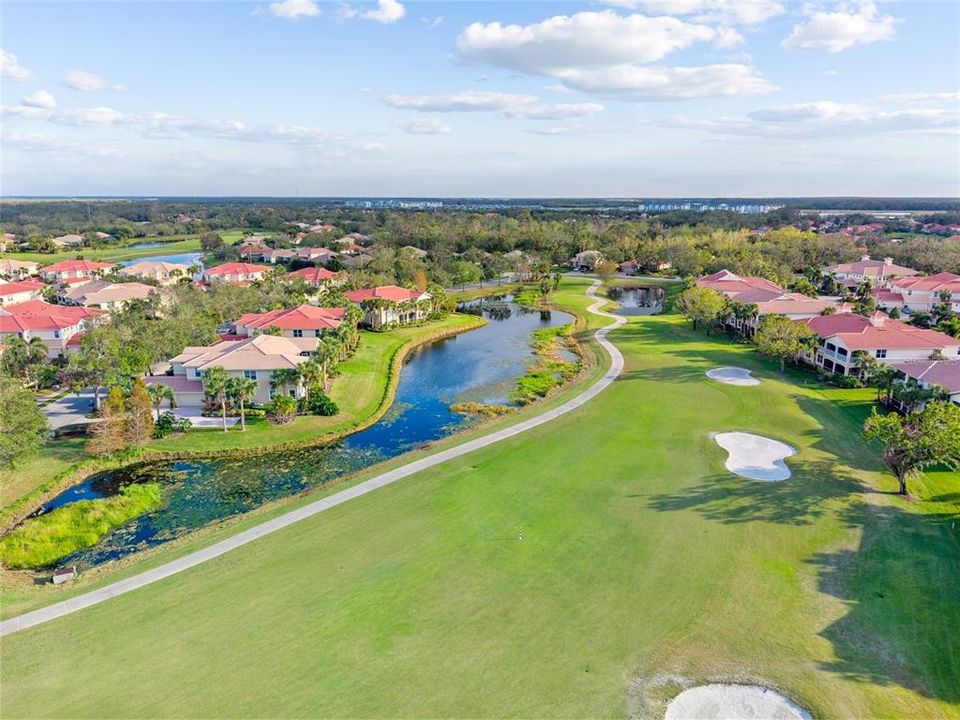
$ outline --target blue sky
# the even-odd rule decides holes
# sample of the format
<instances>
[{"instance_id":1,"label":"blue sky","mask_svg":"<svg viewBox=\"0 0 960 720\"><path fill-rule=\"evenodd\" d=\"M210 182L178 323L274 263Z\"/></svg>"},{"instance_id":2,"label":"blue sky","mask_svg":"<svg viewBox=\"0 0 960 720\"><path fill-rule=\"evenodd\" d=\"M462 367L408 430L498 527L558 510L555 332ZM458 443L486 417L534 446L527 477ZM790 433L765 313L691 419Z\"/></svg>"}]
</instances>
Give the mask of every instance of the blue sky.
<instances>
[{"instance_id":1,"label":"blue sky","mask_svg":"<svg viewBox=\"0 0 960 720\"><path fill-rule=\"evenodd\" d=\"M580 3L279 0L275 2L32 2L2 5L2 192L7 195L368 195L605 196L960 195L960 4L951 2L784 2L780 0L613 0Z\"/></svg>"}]
</instances>

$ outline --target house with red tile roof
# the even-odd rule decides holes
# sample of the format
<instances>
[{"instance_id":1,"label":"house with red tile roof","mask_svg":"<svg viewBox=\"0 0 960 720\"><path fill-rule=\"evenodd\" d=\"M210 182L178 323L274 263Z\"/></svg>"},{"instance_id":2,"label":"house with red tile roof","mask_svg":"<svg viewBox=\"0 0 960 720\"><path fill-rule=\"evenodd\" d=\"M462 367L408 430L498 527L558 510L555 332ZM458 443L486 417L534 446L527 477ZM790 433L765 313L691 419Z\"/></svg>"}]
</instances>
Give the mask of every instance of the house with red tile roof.
<instances>
[{"instance_id":1,"label":"house with red tile roof","mask_svg":"<svg viewBox=\"0 0 960 720\"><path fill-rule=\"evenodd\" d=\"M292 280L299 278L303 280L313 287L322 288L326 288L330 286L339 284L340 278L338 274L324 268L315 266L304 268L288 273L287 279Z\"/></svg>"},{"instance_id":2,"label":"house with red tile roof","mask_svg":"<svg viewBox=\"0 0 960 720\"><path fill-rule=\"evenodd\" d=\"M24 280L0 284L0 306L15 304L42 298L42 293L46 286L43 282L28 280Z\"/></svg>"},{"instance_id":3,"label":"house with red tile roof","mask_svg":"<svg viewBox=\"0 0 960 720\"><path fill-rule=\"evenodd\" d=\"M920 275L919 271L907 267L894 264L892 258L888 257L882 260L871 260L870 255L863 255L859 261L850 263L843 263L825 268L824 271L840 281L851 281L858 283L865 279L869 279L875 284L883 285L896 278L909 277Z\"/></svg>"},{"instance_id":4,"label":"house with red tile roof","mask_svg":"<svg viewBox=\"0 0 960 720\"><path fill-rule=\"evenodd\" d=\"M33 337L39 337L47 347L49 359L64 355L77 338L86 330L96 324L103 315L103 311L91 310L86 308L49 304L39 299L0 307L0 339L19 337L29 341Z\"/></svg>"},{"instance_id":5,"label":"house with red tile roof","mask_svg":"<svg viewBox=\"0 0 960 720\"><path fill-rule=\"evenodd\" d=\"M903 298L905 309L909 312L929 312L941 302L940 297L941 293L949 293L952 309L956 312L960 312L960 275L947 272L943 272L934 275L905 278L899 278L892 282L890 288L894 292L899 293Z\"/></svg>"},{"instance_id":6,"label":"house with red tile roof","mask_svg":"<svg viewBox=\"0 0 960 720\"><path fill-rule=\"evenodd\" d=\"M889 364L914 360L926 360L939 351L947 359L957 359L960 355L960 340L940 332L916 327L890 318L882 313L878 312L869 317L853 313L833 314L802 320L818 337L818 346L804 358L807 362L825 370L844 375L857 374L855 353L862 351L879 361Z\"/></svg>"},{"instance_id":7,"label":"house with red tile roof","mask_svg":"<svg viewBox=\"0 0 960 720\"><path fill-rule=\"evenodd\" d=\"M357 290L346 293L347 299L361 307L364 312L364 324L374 329L378 329L395 325L404 325L425 320L430 314L429 302L431 294L417 290L412 290L392 285Z\"/></svg>"},{"instance_id":8,"label":"house with red tile roof","mask_svg":"<svg viewBox=\"0 0 960 720\"><path fill-rule=\"evenodd\" d=\"M960 360L917 360L893 363L891 365L901 373L905 381L911 381L924 388L939 387L946 391L950 402L960 405ZM912 408L905 408L900 404L900 410L908 410Z\"/></svg>"},{"instance_id":9,"label":"house with red tile roof","mask_svg":"<svg viewBox=\"0 0 960 720\"><path fill-rule=\"evenodd\" d=\"M335 331L343 321L345 309L341 307L318 307L311 305L302 305L294 308L279 309L261 313L248 313L241 316L234 324L234 334L243 337L251 337L266 332L271 328L280 329L280 336L295 339L317 339L328 333ZM312 350L317 346L314 342Z\"/></svg>"},{"instance_id":10,"label":"house with red tile roof","mask_svg":"<svg viewBox=\"0 0 960 720\"><path fill-rule=\"evenodd\" d=\"M182 278L190 279L190 266L183 264L171 263L163 261L142 261L120 269L117 275L155 280L162 285L176 284Z\"/></svg>"},{"instance_id":11,"label":"house with red tile roof","mask_svg":"<svg viewBox=\"0 0 960 720\"><path fill-rule=\"evenodd\" d=\"M84 260L65 260L39 269L39 273L42 278L50 282L62 282L73 279L97 277L117 266L113 264Z\"/></svg>"},{"instance_id":12,"label":"house with red tile roof","mask_svg":"<svg viewBox=\"0 0 960 720\"><path fill-rule=\"evenodd\" d=\"M207 269L203 274L204 279L209 282L245 283L261 279L266 271L270 270L270 267L242 262L229 262Z\"/></svg>"},{"instance_id":13,"label":"house with red tile roof","mask_svg":"<svg viewBox=\"0 0 960 720\"><path fill-rule=\"evenodd\" d=\"M756 309L756 315L746 320L732 315L727 320L728 325L749 334L755 331L764 316L774 314L783 315L792 320L801 320L819 316L831 308L836 312L850 312L849 306L838 304L832 299L813 298L799 293L789 292L777 284L764 278L747 276L741 277L727 270L697 278L697 286L711 289L724 295L734 302L744 305L753 305Z\"/></svg>"},{"instance_id":14,"label":"house with red tile roof","mask_svg":"<svg viewBox=\"0 0 960 720\"><path fill-rule=\"evenodd\" d=\"M278 249L263 246L259 246L248 249L243 255L253 261L262 262L268 262L272 264L289 262L297 257L296 253L292 250L276 248Z\"/></svg>"}]
</instances>

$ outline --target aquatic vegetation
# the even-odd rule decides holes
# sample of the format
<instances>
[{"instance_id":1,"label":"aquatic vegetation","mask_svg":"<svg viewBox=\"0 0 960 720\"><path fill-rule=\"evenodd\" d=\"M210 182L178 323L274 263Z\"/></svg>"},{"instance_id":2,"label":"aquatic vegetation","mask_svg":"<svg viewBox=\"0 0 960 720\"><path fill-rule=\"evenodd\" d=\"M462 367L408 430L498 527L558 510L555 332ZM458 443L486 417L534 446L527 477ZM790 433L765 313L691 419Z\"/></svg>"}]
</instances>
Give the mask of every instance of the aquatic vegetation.
<instances>
[{"instance_id":1,"label":"aquatic vegetation","mask_svg":"<svg viewBox=\"0 0 960 720\"><path fill-rule=\"evenodd\" d=\"M80 549L93 546L114 529L132 519L160 507L164 503L161 485L154 483L128 485L121 488L118 495L102 499L78 501L25 521L0 540L0 558L6 566L15 569L38 568L48 566Z\"/></svg>"}]
</instances>

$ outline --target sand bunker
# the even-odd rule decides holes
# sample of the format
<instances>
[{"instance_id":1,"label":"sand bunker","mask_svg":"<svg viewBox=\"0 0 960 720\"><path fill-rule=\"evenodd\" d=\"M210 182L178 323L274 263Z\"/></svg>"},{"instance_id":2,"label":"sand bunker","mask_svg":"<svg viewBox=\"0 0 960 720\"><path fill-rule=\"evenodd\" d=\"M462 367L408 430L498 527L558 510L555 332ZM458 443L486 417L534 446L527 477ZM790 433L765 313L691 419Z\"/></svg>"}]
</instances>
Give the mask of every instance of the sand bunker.
<instances>
[{"instance_id":1,"label":"sand bunker","mask_svg":"<svg viewBox=\"0 0 960 720\"><path fill-rule=\"evenodd\" d=\"M780 481L788 479L791 474L783 459L795 454L795 449L784 443L754 434L741 432L716 433L714 440L729 453L725 465L728 470L740 476L762 481Z\"/></svg>"},{"instance_id":2,"label":"sand bunker","mask_svg":"<svg viewBox=\"0 0 960 720\"><path fill-rule=\"evenodd\" d=\"M812 720L811 714L780 693L764 687L729 684L712 684L689 689L681 693L669 703L664 720Z\"/></svg>"},{"instance_id":3,"label":"sand bunker","mask_svg":"<svg viewBox=\"0 0 960 720\"><path fill-rule=\"evenodd\" d=\"M753 377L750 370L738 367L727 366L727 367L714 368L706 372L707 377L722 383L741 386L750 386L759 385L761 381Z\"/></svg>"}]
</instances>

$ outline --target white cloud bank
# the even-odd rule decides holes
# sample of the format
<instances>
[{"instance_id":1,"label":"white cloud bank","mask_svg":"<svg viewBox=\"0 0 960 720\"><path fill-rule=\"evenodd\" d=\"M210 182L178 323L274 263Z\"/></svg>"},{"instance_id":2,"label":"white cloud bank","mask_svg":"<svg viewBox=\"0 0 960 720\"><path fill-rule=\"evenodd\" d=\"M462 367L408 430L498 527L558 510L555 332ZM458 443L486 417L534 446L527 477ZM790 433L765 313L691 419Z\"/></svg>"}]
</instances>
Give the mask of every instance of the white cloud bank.
<instances>
[{"instance_id":1,"label":"white cloud bank","mask_svg":"<svg viewBox=\"0 0 960 720\"><path fill-rule=\"evenodd\" d=\"M66 74L62 84L69 88L80 91L94 91L105 90L122 91L125 89L123 85L109 83L100 76L92 73L77 69L71 69Z\"/></svg>"},{"instance_id":2,"label":"white cloud bank","mask_svg":"<svg viewBox=\"0 0 960 720\"><path fill-rule=\"evenodd\" d=\"M677 16L689 15L699 22L708 22L726 24L744 24L749 25L760 24L771 18L781 14L785 11L783 5L773 0L604 0L604 4L635 10L640 9L652 14Z\"/></svg>"},{"instance_id":3,"label":"white cloud bank","mask_svg":"<svg viewBox=\"0 0 960 720\"><path fill-rule=\"evenodd\" d=\"M0 75L5 78L17 81L28 81L34 79L33 74L19 63L16 55L0 49Z\"/></svg>"},{"instance_id":4,"label":"white cloud bank","mask_svg":"<svg viewBox=\"0 0 960 720\"><path fill-rule=\"evenodd\" d=\"M667 67L646 65L664 58L671 53L702 42L726 49L743 40L735 30L688 22L675 17L649 17L639 14L623 15L607 10L599 12L583 12L570 16L555 16L531 25L504 25L498 22L470 24L458 37L457 46L461 58L469 64L498 67L525 74L556 78L567 88L596 95L634 101L669 100L716 96L764 94L776 88L751 67L739 63L718 64L696 67Z\"/></svg>"},{"instance_id":5,"label":"white cloud bank","mask_svg":"<svg viewBox=\"0 0 960 720\"><path fill-rule=\"evenodd\" d=\"M892 16L879 14L876 4L871 0L863 0L862 2L849 4L845 3L832 12L811 9L807 11L808 18L803 22L794 26L791 35L782 41L782 48L789 50L804 50L808 49L823 50L832 53L837 53L855 46L894 39L898 20Z\"/></svg>"},{"instance_id":6,"label":"white cloud bank","mask_svg":"<svg viewBox=\"0 0 960 720\"><path fill-rule=\"evenodd\" d=\"M21 104L29 107L44 108L54 108L57 104L55 98L48 92L44 90L40 90L21 99Z\"/></svg>"},{"instance_id":7,"label":"white cloud bank","mask_svg":"<svg viewBox=\"0 0 960 720\"><path fill-rule=\"evenodd\" d=\"M603 111L605 107L598 103L576 103L542 104L536 96L523 94L514 94L491 91L462 91L464 92L429 95L408 95L392 94L384 97L384 102L394 108L424 112L502 112L506 117L531 119L535 120L581 118Z\"/></svg>"},{"instance_id":8,"label":"white cloud bank","mask_svg":"<svg viewBox=\"0 0 960 720\"><path fill-rule=\"evenodd\" d=\"M427 134L431 135L448 134L452 132L451 127L436 117L397 120L394 124L411 134Z\"/></svg>"},{"instance_id":9,"label":"white cloud bank","mask_svg":"<svg viewBox=\"0 0 960 720\"><path fill-rule=\"evenodd\" d=\"M313 0L281 0L283 1L270 3L268 9L271 14L284 19L294 21L302 17L315 17L321 15L321 11L319 5Z\"/></svg>"},{"instance_id":10,"label":"white cloud bank","mask_svg":"<svg viewBox=\"0 0 960 720\"><path fill-rule=\"evenodd\" d=\"M843 103L831 101L817 101L764 108L738 116L724 116L712 118L673 117L667 121L668 126L696 129L717 134L778 138L825 138L841 136L861 137L876 134L958 134L960 126L960 110L956 103L957 93L933 93L879 97L859 102ZM892 97L898 98L897 106L890 102Z\"/></svg>"}]
</instances>

